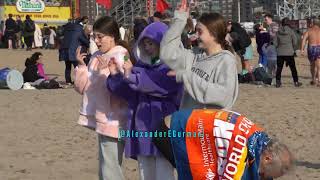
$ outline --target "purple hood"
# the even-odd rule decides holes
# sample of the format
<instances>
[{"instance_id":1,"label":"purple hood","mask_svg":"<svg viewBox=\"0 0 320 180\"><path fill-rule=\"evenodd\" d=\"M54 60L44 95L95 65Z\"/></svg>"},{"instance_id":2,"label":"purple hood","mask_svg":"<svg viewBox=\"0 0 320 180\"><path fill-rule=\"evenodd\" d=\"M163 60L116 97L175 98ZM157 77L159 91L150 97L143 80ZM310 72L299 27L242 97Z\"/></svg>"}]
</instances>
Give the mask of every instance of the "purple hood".
<instances>
[{"instance_id":1,"label":"purple hood","mask_svg":"<svg viewBox=\"0 0 320 180\"><path fill-rule=\"evenodd\" d=\"M141 61L145 64L151 64L151 57L144 53L143 49L142 49L140 44L141 40L145 38L149 38L151 39L158 44L160 48L160 43L165 33L168 30L168 26L165 24L161 22L155 22L150 24L143 30L143 31L140 35L137 42L134 47L133 52L135 57L137 61Z\"/></svg>"}]
</instances>

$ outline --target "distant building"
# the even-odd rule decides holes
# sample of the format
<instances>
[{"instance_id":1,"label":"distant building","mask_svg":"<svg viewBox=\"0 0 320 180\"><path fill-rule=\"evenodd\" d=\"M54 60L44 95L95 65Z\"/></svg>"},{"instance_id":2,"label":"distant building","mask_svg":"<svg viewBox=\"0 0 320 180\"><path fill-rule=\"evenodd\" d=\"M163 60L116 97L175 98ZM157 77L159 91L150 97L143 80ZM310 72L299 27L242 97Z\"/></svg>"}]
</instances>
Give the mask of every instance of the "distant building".
<instances>
[{"instance_id":1,"label":"distant building","mask_svg":"<svg viewBox=\"0 0 320 180\"><path fill-rule=\"evenodd\" d=\"M96 2L95 0L80 0L79 2L78 0L80 13L81 18L83 16L87 16L89 19L89 23L92 24L95 20L97 15L97 11Z\"/></svg>"},{"instance_id":2,"label":"distant building","mask_svg":"<svg viewBox=\"0 0 320 180\"><path fill-rule=\"evenodd\" d=\"M220 13L228 20L232 20L233 14L233 1L235 0L219 0L220 6Z\"/></svg>"},{"instance_id":3,"label":"distant building","mask_svg":"<svg viewBox=\"0 0 320 180\"><path fill-rule=\"evenodd\" d=\"M104 7L96 3L96 0L78 0L79 5L80 9L80 16L87 16L89 17L89 21L91 24L99 17L107 15L110 15L110 12ZM123 0L112 0L112 5L111 9L112 9L123 2Z\"/></svg>"},{"instance_id":4,"label":"distant building","mask_svg":"<svg viewBox=\"0 0 320 180\"><path fill-rule=\"evenodd\" d=\"M254 7L254 11L256 12L260 12L269 13L275 16L279 15L278 14L278 8L281 3L279 0L256 0Z\"/></svg>"},{"instance_id":5,"label":"distant building","mask_svg":"<svg viewBox=\"0 0 320 180\"><path fill-rule=\"evenodd\" d=\"M252 0L233 0L233 10L232 8L233 15L233 19L231 20L238 22L240 20L240 22L249 22L253 21L253 4ZM240 14L240 18L239 17ZM239 12L240 10L240 13Z\"/></svg>"},{"instance_id":6,"label":"distant building","mask_svg":"<svg viewBox=\"0 0 320 180\"><path fill-rule=\"evenodd\" d=\"M205 0L200 0L199 3L201 4L205 4L205 6L198 7L203 9L201 10L213 12L217 12L224 16L227 20L231 20L233 21L238 22L239 18L239 9L240 11L240 20L241 22L245 22L252 21L253 17L253 4L252 0L213 0L209 1Z\"/></svg>"}]
</instances>

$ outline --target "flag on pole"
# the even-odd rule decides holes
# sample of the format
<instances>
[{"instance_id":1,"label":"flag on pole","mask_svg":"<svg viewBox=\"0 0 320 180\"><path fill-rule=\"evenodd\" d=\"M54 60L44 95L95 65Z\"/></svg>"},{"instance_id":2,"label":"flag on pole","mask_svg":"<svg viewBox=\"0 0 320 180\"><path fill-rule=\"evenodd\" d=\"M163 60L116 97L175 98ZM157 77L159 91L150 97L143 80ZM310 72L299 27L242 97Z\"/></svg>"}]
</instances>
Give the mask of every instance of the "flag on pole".
<instances>
[{"instance_id":1,"label":"flag on pole","mask_svg":"<svg viewBox=\"0 0 320 180\"><path fill-rule=\"evenodd\" d=\"M169 7L168 3L164 0L157 0L156 3L156 11L163 13L165 10L169 8Z\"/></svg>"},{"instance_id":2,"label":"flag on pole","mask_svg":"<svg viewBox=\"0 0 320 180\"><path fill-rule=\"evenodd\" d=\"M97 3L102 6L103 6L107 9L109 9L107 10L111 9L112 5L112 0L96 0L96 4Z\"/></svg>"}]
</instances>

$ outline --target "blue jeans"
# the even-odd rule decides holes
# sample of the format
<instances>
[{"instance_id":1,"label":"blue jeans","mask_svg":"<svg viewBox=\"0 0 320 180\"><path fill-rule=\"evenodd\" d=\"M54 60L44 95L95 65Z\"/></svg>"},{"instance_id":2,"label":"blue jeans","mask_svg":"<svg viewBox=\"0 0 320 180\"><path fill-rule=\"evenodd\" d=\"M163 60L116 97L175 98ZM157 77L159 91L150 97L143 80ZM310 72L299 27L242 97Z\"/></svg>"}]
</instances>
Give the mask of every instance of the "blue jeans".
<instances>
[{"instance_id":1,"label":"blue jeans","mask_svg":"<svg viewBox=\"0 0 320 180\"><path fill-rule=\"evenodd\" d=\"M118 139L98 134L99 148L99 180L123 180L125 179L121 168L122 161L124 148L124 142L122 141L118 141Z\"/></svg>"},{"instance_id":2,"label":"blue jeans","mask_svg":"<svg viewBox=\"0 0 320 180\"><path fill-rule=\"evenodd\" d=\"M266 67L267 65L267 57L263 54L259 54L259 59L258 63L263 65L263 67Z\"/></svg>"}]
</instances>

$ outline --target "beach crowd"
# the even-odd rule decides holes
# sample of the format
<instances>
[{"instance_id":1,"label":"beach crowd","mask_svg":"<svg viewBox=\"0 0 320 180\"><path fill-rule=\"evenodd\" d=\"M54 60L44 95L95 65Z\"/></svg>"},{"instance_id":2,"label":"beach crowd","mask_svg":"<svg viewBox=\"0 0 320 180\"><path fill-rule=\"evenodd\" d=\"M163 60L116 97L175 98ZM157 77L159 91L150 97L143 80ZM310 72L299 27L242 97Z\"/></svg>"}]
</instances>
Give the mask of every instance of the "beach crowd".
<instances>
[{"instance_id":1,"label":"beach crowd","mask_svg":"<svg viewBox=\"0 0 320 180\"><path fill-rule=\"evenodd\" d=\"M111 17L107 16L99 17L91 26L86 17L71 20L66 24L57 28L44 24L41 29L28 15L23 22L17 15L14 20L11 14L7 20L1 22L1 36L2 45L11 50L24 48L28 51L37 51L37 48L50 49L59 49L59 60L65 63L65 83L74 88L76 92L82 95L82 101L79 112L78 124L97 132L99 153L99 180L123 180L124 176L121 168L123 157L137 160L140 180L168 180L175 179L174 169L177 170L179 180L197 179L239 179L252 180L277 178L291 170L294 165L294 156L286 145L269 136L257 125L239 113L231 111L238 96L239 83L249 83L258 81L281 89L281 74L285 65L291 69L294 89L303 86L299 79L295 63L295 57L299 49L302 56L307 54L310 62L311 85L320 86L320 18L314 18L309 29L299 36L290 25L286 17L277 23L269 13L264 16L264 21L255 25L255 38L259 57L258 64L253 64L253 52L252 39L243 27L238 23L227 20L217 13L191 14L187 3L182 0L180 6L174 13L173 17L166 17L157 11L151 18L137 17L132 27L124 27ZM36 52L25 61L26 69L23 74L25 81L38 85L39 79L49 80L45 73L42 57L45 53ZM242 65L242 72L237 72L238 60ZM71 77L73 67L74 77Z\"/></svg>"}]
</instances>

